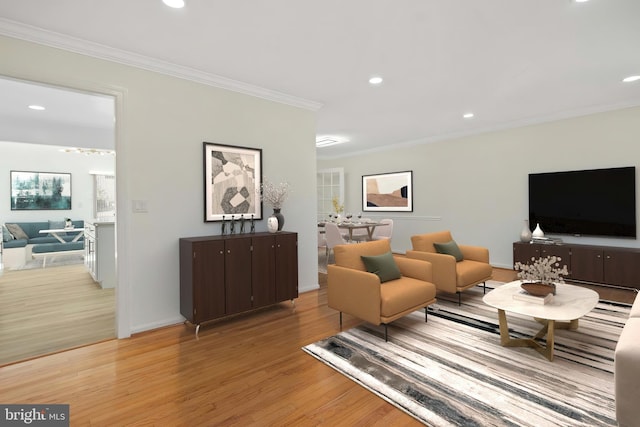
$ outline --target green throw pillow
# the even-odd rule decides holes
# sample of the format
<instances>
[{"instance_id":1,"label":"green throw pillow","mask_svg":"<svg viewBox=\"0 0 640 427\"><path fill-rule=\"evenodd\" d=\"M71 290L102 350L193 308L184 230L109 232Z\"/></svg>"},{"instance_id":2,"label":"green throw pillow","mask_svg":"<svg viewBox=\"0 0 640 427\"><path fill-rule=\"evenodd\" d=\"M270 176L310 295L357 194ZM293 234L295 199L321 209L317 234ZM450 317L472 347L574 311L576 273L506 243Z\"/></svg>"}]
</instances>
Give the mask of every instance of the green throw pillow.
<instances>
[{"instance_id":1,"label":"green throw pillow","mask_svg":"<svg viewBox=\"0 0 640 427\"><path fill-rule=\"evenodd\" d=\"M444 243L435 243L434 241L434 246L437 252L441 254L453 255L457 262L463 261L463 255L460 249L454 240L451 241Z\"/></svg>"},{"instance_id":2,"label":"green throw pillow","mask_svg":"<svg viewBox=\"0 0 640 427\"><path fill-rule=\"evenodd\" d=\"M400 278L401 277L401 273L395 262L394 258L391 252L384 253L386 254L375 256L360 256L363 262L367 271L375 274L379 276L381 283Z\"/></svg>"}]
</instances>

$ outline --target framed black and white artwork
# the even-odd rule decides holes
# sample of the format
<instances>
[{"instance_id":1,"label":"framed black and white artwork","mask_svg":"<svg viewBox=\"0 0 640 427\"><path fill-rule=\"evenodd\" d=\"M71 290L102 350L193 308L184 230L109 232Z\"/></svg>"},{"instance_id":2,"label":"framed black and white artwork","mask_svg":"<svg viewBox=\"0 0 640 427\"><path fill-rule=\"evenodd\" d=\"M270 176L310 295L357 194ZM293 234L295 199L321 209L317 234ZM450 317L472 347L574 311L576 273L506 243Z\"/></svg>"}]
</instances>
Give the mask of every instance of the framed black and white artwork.
<instances>
[{"instance_id":1,"label":"framed black and white artwork","mask_svg":"<svg viewBox=\"0 0 640 427\"><path fill-rule=\"evenodd\" d=\"M258 149L204 142L204 222L229 220L233 218L262 219L262 204L260 194L260 187L262 180L262 150Z\"/></svg>"}]
</instances>

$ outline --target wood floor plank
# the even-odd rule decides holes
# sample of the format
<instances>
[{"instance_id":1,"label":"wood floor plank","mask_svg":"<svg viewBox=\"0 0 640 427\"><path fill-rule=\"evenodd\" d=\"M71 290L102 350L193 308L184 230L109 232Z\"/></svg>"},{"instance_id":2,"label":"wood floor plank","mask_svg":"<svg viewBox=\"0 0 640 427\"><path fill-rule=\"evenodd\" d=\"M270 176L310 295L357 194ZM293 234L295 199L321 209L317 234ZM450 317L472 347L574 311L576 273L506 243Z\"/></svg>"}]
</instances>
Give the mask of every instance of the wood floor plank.
<instances>
[{"instance_id":1,"label":"wood floor plank","mask_svg":"<svg viewBox=\"0 0 640 427\"><path fill-rule=\"evenodd\" d=\"M326 306L326 292L322 290L301 294L294 311L288 302L254 313L214 323L201 328L199 340L195 337L193 328L179 325L136 335L130 339L108 341L0 368L0 380L11 387L2 390L2 401L8 403L70 403L72 425L282 425L341 425L341 420L348 419L350 425L375 425L384 421L396 425L421 425L408 416L302 351L302 346L338 332L338 314ZM350 319L351 326L358 323L357 319Z\"/></svg>"},{"instance_id":2,"label":"wood floor plank","mask_svg":"<svg viewBox=\"0 0 640 427\"><path fill-rule=\"evenodd\" d=\"M298 426L415 426L422 425L411 417L301 350L303 346L339 332L338 313L327 307L326 288L322 277L320 290L302 293L293 310L288 302L252 313L212 323L201 328L198 340L193 328L182 324L134 335L129 339L108 341L0 368L1 402L6 403L70 403L71 426L149 425L186 426L200 425L233 426L293 425ZM345 314L345 328L357 325L359 320Z\"/></svg>"},{"instance_id":3,"label":"wood floor plank","mask_svg":"<svg viewBox=\"0 0 640 427\"><path fill-rule=\"evenodd\" d=\"M89 344L115 337L115 289L102 289L93 280L82 264L37 269L14 271L3 271L0 275L0 365Z\"/></svg>"}]
</instances>

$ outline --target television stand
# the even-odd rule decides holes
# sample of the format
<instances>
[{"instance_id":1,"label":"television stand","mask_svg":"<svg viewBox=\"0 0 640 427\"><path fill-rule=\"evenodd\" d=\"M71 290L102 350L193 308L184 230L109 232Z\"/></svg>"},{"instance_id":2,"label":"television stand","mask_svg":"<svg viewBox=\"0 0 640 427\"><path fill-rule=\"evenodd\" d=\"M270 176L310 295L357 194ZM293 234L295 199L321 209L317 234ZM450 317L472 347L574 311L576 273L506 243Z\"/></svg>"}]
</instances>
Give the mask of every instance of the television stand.
<instances>
[{"instance_id":1,"label":"television stand","mask_svg":"<svg viewBox=\"0 0 640 427\"><path fill-rule=\"evenodd\" d=\"M531 263L531 258L537 258L549 256L556 256L561 258L561 265L566 265L569 273L567 280L620 287L640 289L640 248L632 248L574 244L552 244L513 242L513 258L514 270L516 261L525 264Z\"/></svg>"},{"instance_id":2,"label":"television stand","mask_svg":"<svg viewBox=\"0 0 640 427\"><path fill-rule=\"evenodd\" d=\"M533 237L531 243L534 244L556 245L564 244L563 243L562 239L558 238L541 237Z\"/></svg>"}]
</instances>

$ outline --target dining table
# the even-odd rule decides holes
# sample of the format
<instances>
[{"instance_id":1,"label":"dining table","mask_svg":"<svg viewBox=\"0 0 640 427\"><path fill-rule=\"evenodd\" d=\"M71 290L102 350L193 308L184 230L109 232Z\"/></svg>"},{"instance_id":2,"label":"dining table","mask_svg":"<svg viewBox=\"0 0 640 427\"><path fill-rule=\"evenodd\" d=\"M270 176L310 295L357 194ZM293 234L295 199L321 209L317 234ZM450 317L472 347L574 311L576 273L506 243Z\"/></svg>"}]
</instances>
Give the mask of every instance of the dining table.
<instances>
[{"instance_id":1,"label":"dining table","mask_svg":"<svg viewBox=\"0 0 640 427\"><path fill-rule=\"evenodd\" d=\"M360 229L366 229L367 233L368 240L373 240L373 234L376 227L383 226L388 226L389 224L381 222L375 221L343 221L337 224L338 228L348 230L348 240L353 242L353 230ZM325 222L319 222L317 227L324 227Z\"/></svg>"},{"instance_id":2,"label":"dining table","mask_svg":"<svg viewBox=\"0 0 640 427\"><path fill-rule=\"evenodd\" d=\"M40 234L49 234L57 239L61 243L68 243L77 242L83 235L83 228L63 228L61 229L48 229L39 231ZM77 233L70 242L65 240L61 237L62 233L66 234L68 232L75 232Z\"/></svg>"}]
</instances>

